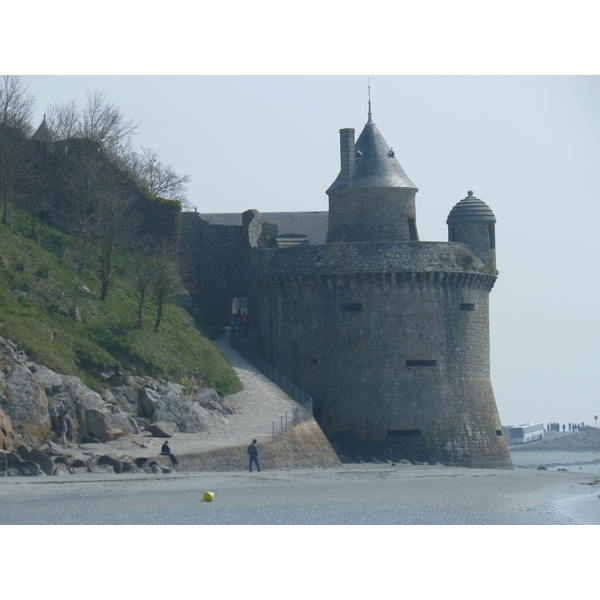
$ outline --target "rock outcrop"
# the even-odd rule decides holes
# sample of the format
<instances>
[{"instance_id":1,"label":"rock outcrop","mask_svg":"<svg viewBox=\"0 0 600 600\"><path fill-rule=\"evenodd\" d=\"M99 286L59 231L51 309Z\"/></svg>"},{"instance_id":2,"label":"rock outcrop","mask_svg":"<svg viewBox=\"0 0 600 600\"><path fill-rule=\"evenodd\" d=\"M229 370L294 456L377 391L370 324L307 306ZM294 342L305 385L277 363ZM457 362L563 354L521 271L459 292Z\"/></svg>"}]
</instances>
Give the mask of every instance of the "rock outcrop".
<instances>
[{"instance_id":1,"label":"rock outcrop","mask_svg":"<svg viewBox=\"0 0 600 600\"><path fill-rule=\"evenodd\" d=\"M89 466L84 459L76 464L61 459L52 461L53 443L58 441L57 417L61 414L65 415L68 429L67 439L70 444L103 443L140 433L155 424L160 437L165 432L198 433L224 421L226 415L232 412L213 389L201 389L189 394L183 386L145 377L129 377L124 385L107 390L100 394L86 387L79 378L59 374L44 366L30 361L12 341L0 337L0 455L0 470L10 475L36 475L42 473L51 474L62 468L68 472L89 471ZM110 466L114 469L134 470L139 468L133 463L129 467L125 464ZM145 465L152 472L163 468L155 465Z\"/></svg>"}]
</instances>

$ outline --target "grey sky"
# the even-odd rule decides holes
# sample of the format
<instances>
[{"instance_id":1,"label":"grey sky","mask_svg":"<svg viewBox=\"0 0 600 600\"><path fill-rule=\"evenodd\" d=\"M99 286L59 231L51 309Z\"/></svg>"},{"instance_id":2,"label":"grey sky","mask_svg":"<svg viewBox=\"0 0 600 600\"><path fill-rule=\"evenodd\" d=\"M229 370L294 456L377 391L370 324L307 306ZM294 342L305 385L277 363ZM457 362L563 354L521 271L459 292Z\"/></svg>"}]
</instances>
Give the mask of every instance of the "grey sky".
<instances>
[{"instance_id":1,"label":"grey sky","mask_svg":"<svg viewBox=\"0 0 600 600\"><path fill-rule=\"evenodd\" d=\"M491 207L497 218L497 251L500 276L491 296L492 379L502 423L513 424L532 421L592 422L600 410L598 355L600 285L597 274L600 212L597 178L600 161L600 77L592 76L370 76L373 119L411 180L417 185L417 221L421 240L447 240L446 218L451 208L471 190ZM37 99L37 122L51 102L84 101L86 90L100 89L129 116L143 122L135 145L150 147L179 172L190 174L189 200L201 212L328 210L325 191L339 173L339 128L354 127L359 134L367 119L367 76L76 76L25 76L30 91Z\"/></svg>"}]
</instances>

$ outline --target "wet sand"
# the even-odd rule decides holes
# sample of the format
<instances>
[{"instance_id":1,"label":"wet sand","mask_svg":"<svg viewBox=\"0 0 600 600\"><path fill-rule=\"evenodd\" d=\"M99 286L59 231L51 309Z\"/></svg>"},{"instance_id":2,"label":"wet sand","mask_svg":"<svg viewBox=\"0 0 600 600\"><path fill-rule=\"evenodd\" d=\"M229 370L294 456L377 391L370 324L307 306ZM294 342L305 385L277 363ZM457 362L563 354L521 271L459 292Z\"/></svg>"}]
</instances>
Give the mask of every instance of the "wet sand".
<instances>
[{"instance_id":1,"label":"wet sand","mask_svg":"<svg viewBox=\"0 0 600 600\"><path fill-rule=\"evenodd\" d=\"M162 475L132 474L95 474L31 478L13 477L0 480L0 524L47 524L228 525L264 524L281 525L581 525L600 524L600 465L591 464L589 453L562 453L554 455L546 470L536 469L544 457L528 453L527 459L516 453L515 470L472 469L430 466L395 466L376 464L354 464L328 469L264 470L260 473L234 472L177 473ZM210 504L201 502L204 491L213 491L216 497Z\"/></svg>"}]
</instances>

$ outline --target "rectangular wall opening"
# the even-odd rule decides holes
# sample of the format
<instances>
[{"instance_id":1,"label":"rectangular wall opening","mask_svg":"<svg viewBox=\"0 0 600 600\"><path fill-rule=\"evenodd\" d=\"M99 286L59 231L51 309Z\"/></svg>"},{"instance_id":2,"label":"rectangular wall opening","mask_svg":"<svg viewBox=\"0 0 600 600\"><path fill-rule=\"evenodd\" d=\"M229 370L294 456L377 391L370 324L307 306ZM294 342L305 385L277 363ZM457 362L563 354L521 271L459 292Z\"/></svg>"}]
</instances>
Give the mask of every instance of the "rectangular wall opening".
<instances>
[{"instance_id":1,"label":"rectangular wall opening","mask_svg":"<svg viewBox=\"0 0 600 600\"><path fill-rule=\"evenodd\" d=\"M362 310L362 304L360 303L349 303L345 304L342 304L342 311L345 312L361 312Z\"/></svg>"},{"instance_id":2,"label":"rectangular wall opening","mask_svg":"<svg viewBox=\"0 0 600 600\"><path fill-rule=\"evenodd\" d=\"M490 249L495 249L495 226L493 223L488 225L489 237L489 245Z\"/></svg>"},{"instance_id":3,"label":"rectangular wall opening","mask_svg":"<svg viewBox=\"0 0 600 600\"><path fill-rule=\"evenodd\" d=\"M387 434L389 438L390 437L410 437L421 436L421 429L408 429L406 430L388 430Z\"/></svg>"},{"instance_id":4,"label":"rectangular wall opening","mask_svg":"<svg viewBox=\"0 0 600 600\"><path fill-rule=\"evenodd\" d=\"M475 309L475 305L472 303L461 303L460 308L463 311L474 311Z\"/></svg>"},{"instance_id":5,"label":"rectangular wall opening","mask_svg":"<svg viewBox=\"0 0 600 600\"><path fill-rule=\"evenodd\" d=\"M436 367L437 365L437 360L406 360L406 367Z\"/></svg>"},{"instance_id":6,"label":"rectangular wall opening","mask_svg":"<svg viewBox=\"0 0 600 600\"><path fill-rule=\"evenodd\" d=\"M414 218L408 218L408 223L409 235L410 241L419 241L416 225L416 219Z\"/></svg>"}]
</instances>

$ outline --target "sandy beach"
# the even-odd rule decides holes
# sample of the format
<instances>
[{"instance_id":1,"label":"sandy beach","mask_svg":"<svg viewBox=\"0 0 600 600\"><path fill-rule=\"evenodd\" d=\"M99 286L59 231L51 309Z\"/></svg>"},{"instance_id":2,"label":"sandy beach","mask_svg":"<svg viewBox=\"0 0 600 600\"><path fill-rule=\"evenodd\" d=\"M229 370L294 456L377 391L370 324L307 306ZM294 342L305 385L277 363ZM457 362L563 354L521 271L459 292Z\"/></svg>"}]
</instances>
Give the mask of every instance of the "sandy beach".
<instances>
[{"instance_id":1,"label":"sandy beach","mask_svg":"<svg viewBox=\"0 0 600 600\"><path fill-rule=\"evenodd\" d=\"M0 525L43 524L216 525L295 525L600 525L600 463L600 456L594 452L518 452L514 452L515 470L498 470L416 465L346 464L339 468L264 470L260 473L236 472L173 473L164 475L91 473L87 475L31 478L11 477L0 480ZM210 504L201 502L204 491L213 491L216 497Z\"/></svg>"}]
</instances>

